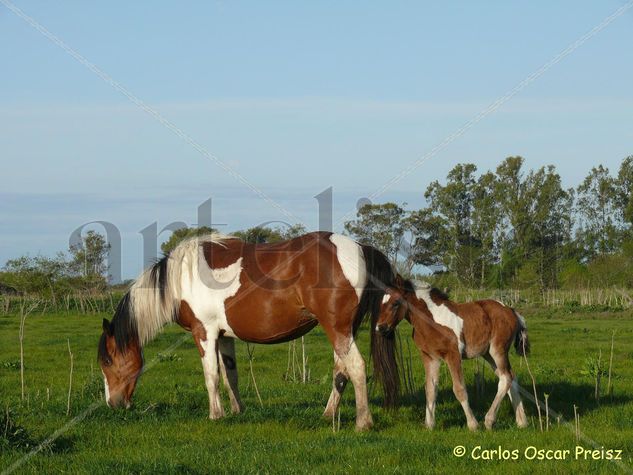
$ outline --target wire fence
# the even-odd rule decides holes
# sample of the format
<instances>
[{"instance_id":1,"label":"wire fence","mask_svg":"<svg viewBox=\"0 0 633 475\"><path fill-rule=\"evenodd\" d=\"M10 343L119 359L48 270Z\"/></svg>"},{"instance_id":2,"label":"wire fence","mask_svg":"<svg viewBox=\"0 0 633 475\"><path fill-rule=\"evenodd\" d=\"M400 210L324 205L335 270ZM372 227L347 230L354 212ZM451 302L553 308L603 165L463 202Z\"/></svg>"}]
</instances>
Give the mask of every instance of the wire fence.
<instances>
[{"instance_id":1,"label":"wire fence","mask_svg":"<svg viewBox=\"0 0 633 475\"><path fill-rule=\"evenodd\" d=\"M633 289L613 288L559 289L542 290L534 289L479 289L461 288L451 289L450 294L452 301L463 302L484 299L494 299L513 307L537 307L597 310L625 310L633 307ZM33 295L0 295L0 314L5 315L20 314L21 309L33 307L32 314L53 314L57 313L78 314L113 314L119 301L124 293L120 291L109 291L97 294L80 292L58 295L53 298Z\"/></svg>"},{"instance_id":2,"label":"wire fence","mask_svg":"<svg viewBox=\"0 0 633 475\"><path fill-rule=\"evenodd\" d=\"M495 299L513 307L527 306L542 307L582 307L612 309L627 309L633 307L633 293L632 289L616 288L557 289L540 290L536 289L468 289L460 288L451 291L451 299L455 301L460 302L483 299Z\"/></svg>"}]
</instances>

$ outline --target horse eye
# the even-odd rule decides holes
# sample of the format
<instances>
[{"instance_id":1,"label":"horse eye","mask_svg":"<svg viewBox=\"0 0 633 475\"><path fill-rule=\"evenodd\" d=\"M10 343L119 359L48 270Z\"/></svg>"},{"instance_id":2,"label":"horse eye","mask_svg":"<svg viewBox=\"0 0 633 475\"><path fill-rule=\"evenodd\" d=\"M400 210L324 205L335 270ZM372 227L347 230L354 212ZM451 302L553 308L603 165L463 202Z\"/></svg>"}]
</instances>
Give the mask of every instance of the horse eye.
<instances>
[{"instance_id":1,"label":"horse eye","mask_svg":"<svg viewBox=\"0 0 633 475\"><path fill-rule=\"evenodd\" d=\"M112 359L110 358L108 358L104 360L104 365L107 366L111 366L112 364Z\"/></svg>"}]
</instances>

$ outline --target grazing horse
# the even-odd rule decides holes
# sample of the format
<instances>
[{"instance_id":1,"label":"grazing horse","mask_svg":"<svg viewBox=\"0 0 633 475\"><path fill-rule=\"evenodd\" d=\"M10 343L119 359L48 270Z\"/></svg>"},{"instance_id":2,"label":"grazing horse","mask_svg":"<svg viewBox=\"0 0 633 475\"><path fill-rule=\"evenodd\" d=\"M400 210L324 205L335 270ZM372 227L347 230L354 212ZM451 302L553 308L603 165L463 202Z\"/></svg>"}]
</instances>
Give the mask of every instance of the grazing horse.
<instances>
[{"instance_id":1,"label":"grazing horse","mask_svg":"<svg viewBox=\"0 0 633 475\"><path fill-rule=\"evenodd\" d=\"M175 322L191 332L201 357L209 400L211 420L225 415L218 388L221 373L228 391L233 412L241 412L241 404L238 391L234 339L267 344L284 342L303 336L318 324L322 326L333 348L335 364L332 391L324 415L331 416L336 410L347 381L351 380L355 390L357 431L367 429L373 424L368 405L365 364L354 339L356 331L366 314L371 314L372 329L376 324L385 287L394 283L395 276L387 258L373 247L361 245L346 236L325 232L315 232L275 244L251 244L232 237L214 234L184 241L154 265L142 273L120 302L111 323L105 319L98 349L98 358L104 377L106 400L109 406L128 406L143 366L142 348L167 324ZM371 341L375 377L383 384L386 406L395 403L399 386L393 340L371 332Z\"/></svg>"},{"instance_id":2,"label":"grazing horse","mask_svg":"<svg viewBox=\"0 0 633 475\"><path fill-rule=\"evenodd\" d=\"M517 425L524 428L528 424L518 386L511 369L508 352L513 341L517 354L522 355L530 351L525 321L514 309L494 300L482 300L460 304L450 301L447 295L425 283L417 283L417 287L397 276L398 287L386 289L376 330L384 334L389 334L404 317L414 326L413 337L423 359L426 378L426 424L429 429L435 426L435 407L441 358L447 363L453 383L453 392L463 408L469 429L476 430L478 424L469 405L461 360L482 356L490 365L499 379L497 395L485 417L485 427L490 430L495 423L499 406L507 393L514 408Z\"/></svg>"}]
</instances>

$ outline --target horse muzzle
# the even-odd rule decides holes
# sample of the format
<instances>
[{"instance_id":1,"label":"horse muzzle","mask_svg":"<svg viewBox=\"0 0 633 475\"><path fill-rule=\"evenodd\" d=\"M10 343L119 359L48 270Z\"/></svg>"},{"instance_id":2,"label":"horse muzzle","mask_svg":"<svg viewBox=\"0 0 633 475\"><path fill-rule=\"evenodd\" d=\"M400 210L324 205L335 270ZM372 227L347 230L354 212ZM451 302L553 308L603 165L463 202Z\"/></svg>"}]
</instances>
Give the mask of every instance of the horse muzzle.
<instances>
[{"instance_id":1,"label":"horse muzzle","mask_svg":"<svg viewBox=\"0 0 633 475\"><path fill-rule=\"evenodd\" d=\"M123 407L128 410L131 406L131 401L121 395L119 396L112 396L107 399L106 402L109 407L114 409L115 408Z\"/></svg>"},{"instance_id":2,"label":"horse muzzle","mask_svg":"<svg viewBox=\"0 0 633 475\"><path fill-rule=\"evenodd\" d=\"M394 328L393 328L388 325L383 324L381 325L377 325L376 328L377 333L378 333L384 337L389 337L393 336L394 332Z\"/></svg>"}]
</instances>

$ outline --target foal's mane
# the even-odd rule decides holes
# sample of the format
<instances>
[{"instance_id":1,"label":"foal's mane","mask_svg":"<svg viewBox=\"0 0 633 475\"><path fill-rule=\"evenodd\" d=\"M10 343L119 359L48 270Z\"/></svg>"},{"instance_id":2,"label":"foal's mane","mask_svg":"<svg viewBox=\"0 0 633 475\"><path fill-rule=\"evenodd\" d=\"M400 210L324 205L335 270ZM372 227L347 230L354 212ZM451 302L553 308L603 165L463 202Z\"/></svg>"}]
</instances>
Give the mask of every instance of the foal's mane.
<instances>
[{"instance_id":1,"label":"foal's mane","mask_svg":"<svg viewBox=\"0 0 633 475\"><path fill-rule=\"evenodd\" d=\"M444 300L450 300L450 296L446 293L435 287L432 287L429 292L430 292L431 297L436 297L437 299Z\"/></svg>"},{"instance_id":2,"label":"foal's mane","mask_svg":"<svg viewBox=\"0 0 633 475\"><path fill-rule=\"evenodd\" d=\"M402 282L402 287L406 295L407 294L415 294L415 286L411 280L409 279L404 279Z\"/></svg>"}]
</instances>

